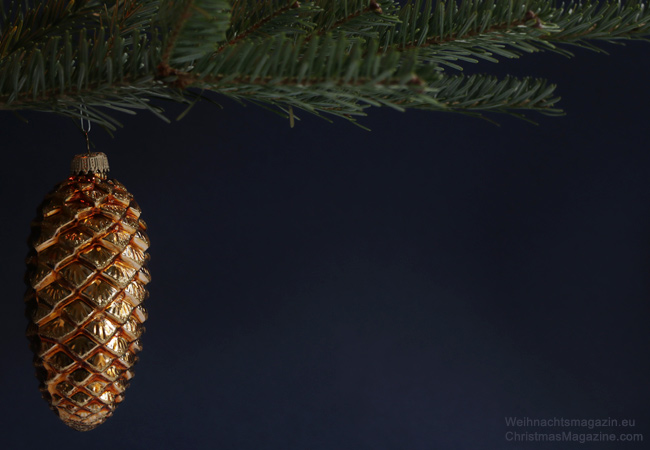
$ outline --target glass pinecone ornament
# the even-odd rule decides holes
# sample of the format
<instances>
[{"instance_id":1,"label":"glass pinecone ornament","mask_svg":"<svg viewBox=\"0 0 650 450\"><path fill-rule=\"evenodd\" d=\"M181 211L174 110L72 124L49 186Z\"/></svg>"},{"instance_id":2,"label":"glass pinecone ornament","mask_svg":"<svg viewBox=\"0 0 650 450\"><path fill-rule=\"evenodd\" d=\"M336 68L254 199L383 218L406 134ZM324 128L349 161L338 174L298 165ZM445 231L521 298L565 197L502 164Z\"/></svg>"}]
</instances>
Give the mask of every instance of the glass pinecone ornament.
<instances>
[{"instance_id":1,"label":"glass pinecone ornament","mask_svg":"<svg viewBox=\"0 0 650 450\"><path fill-rule=\"evenodd\" d=\"M34 363L42 394L52 410L70 427L82 431L93 429L112 415L132 377L137 352L141 350L140 336L144 331L143 323L147 315L142 303L148 295L145 286L151 279L145 264L149 258L145 252L149 246L145 223L140 218L140 208L131 195L120 182L107 178L108 162L104 153L77 155L72 161L72 175L57 186L44 200L32 225L26 277L28 288L25 297L29 322L27 333L34 355Z\"/></svg>"}]
</instances>

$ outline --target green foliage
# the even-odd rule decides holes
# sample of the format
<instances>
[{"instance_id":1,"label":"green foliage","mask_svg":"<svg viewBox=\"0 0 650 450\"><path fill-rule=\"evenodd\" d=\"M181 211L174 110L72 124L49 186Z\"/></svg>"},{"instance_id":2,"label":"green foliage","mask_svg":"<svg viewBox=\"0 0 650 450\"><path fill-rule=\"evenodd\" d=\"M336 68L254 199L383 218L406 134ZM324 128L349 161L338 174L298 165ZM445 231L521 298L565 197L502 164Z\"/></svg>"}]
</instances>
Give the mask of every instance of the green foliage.
<instances>
[{"instance_id":1,"label":"green foliage","mask_svg":"<svg viewBox=\"0 0 650 450\"><path fill-rule=\"evenodd\" d=\"M371 2L364 0L345 1L329 0L321 0L316 2L321 12L314 18L316 33L320 35L330 33L334 36L356 37L367 39L375 39L386 30L394 27L400 22L397 16L398 5L390 0L379 0L375 2Z\"/></svg>"},{"instance_id":2,"label":"green foliage","mask_svg":"<svg viewBox=\"0 0 650 450\"><path fill-rule=\"evenodd\" d=\"M165 49L162 55L162 63L186 64L210 55L217 47L217 43L224 39L230 23L230 6L228 0L181 0L176 2L172 1L162 2L163 9L160 15L161 20L159 26Z\"/></svg>"},{"instance_id":3,"label":"green foliage","mask_svg":"<svg viewBox=\"0 0 650 450\"><path fill-rule=\"evenodd\" d=\"M227 42L223 42L220 48L222 50L225 46L235 44L243 40L256 39L263 39L270 36L281 35L305 34L313 29L311 18L316 10L312 2L301 4L295 1L277 0L266 1L248 0L235 0L232 7L232 19L227 36Z\"/></svg>"},{"instance_id":4,"label":"green foliage","mask_svg":"<svg viewBox=\"0 0 650 450\"><path fill-rule=\"evenodd\" d=\"M422 58L425 62L443 64L462 70L454 61L470 62L474 63L481 59L495 62L500 58L518 58L522 53L531 53L542 50L549 50L568 56L573 56L562 44L598 50L593 41L614 42L618 40L646 39L650 33L650 13L645 2L631 1L624 4L618 1L606 2L568 2L556 7L552 1L528 0L465 0L460 3L424 1L409 2L400 12L400 24L382 35L382 45L405 49L415 47L423 48Z\"/></svg>"},{"instance_id":5,"label":"green foliage","mask_svg":"<svg viewBox=\"0 0 650 450\"><path fill-rule=\"evenodd\" d=\"M95 0L46 0L33 7L24 0L0 9L0 109L49 111L78 118L81 104L85 105L91 120L110 130L119 125L110 111L131 112L145 108L162 117L162 111L149 103L155 97L190 104L206 91L270 108L293 118L294 108L322 116L336 116L354 120L372 106L387 106L401 111L412 108L473 114L495 112L521 115L528 110L553 115L561 114L553 86L544 80L507 78L500 80L489 75L457 76L465 64L509 58L545 50L571 57L570 46L599 51L597 43L636 39L647 40L650 33L650 16L647 0L585 2L569 1L557 6L548 0L472 0L450 1L414 0L402 6L391 0L316 0L304 3L293 0L117 0L108 4Z\"/></svg>"},{"instance_id":6,"label":"green foliage","mask_svg":"<svg viewBox=\"0 0 650 450\"><path fill-rule=\"evenodd\" d=\"M0 61L17 52L32 49L38 46L61 30L72 32L84 28L92 28L96 20L93 14L97 9L98 2L58 0L44 4L40 4L32 8L27 8L23 5L11 4L9 10L5 10L4 3L0 15Z\"/></svg>"}]
</instances>

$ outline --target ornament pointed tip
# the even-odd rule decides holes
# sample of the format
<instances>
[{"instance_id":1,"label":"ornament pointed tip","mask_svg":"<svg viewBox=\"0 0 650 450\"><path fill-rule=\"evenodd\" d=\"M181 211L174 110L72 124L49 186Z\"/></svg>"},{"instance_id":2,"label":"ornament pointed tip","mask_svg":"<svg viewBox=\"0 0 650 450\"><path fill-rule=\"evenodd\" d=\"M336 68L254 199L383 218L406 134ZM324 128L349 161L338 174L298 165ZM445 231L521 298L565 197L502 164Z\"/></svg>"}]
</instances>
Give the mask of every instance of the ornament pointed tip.
<instances>
[{"instance_id":1,"label":"ornament pointed tip","mask_svg":"<svg viewBox=\"0 0 650 450\"><path fill-rule=\"evenodd\" d=\"M74 175L91 174L106 175L109 171L109 166L107 156L101 152L94 152L90 153L87 153L75 155L71 163L71 174Z\"/></svg>"},{"instance_id":2,"label":"ornament pointed tip","mask_svg":"<svg viewBox=\"0 0 650 450\"><path fill-rule=\"evenodd\" d=\"M71 428L77 431L81 432L90 431L94 429L98 426L103 423L103 419L101 422L90 424L89 425L81 423L64 421L65 424Z\"/></svg>"}]
</instances>

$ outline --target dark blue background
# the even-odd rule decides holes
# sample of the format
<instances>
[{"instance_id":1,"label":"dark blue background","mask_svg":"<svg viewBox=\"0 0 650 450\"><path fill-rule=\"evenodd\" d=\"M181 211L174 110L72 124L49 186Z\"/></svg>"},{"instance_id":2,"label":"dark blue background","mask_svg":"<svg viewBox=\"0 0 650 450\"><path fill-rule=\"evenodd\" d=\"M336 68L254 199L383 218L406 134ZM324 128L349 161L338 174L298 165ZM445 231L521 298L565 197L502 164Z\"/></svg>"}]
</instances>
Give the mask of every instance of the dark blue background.
<instances>
[{"instance_id":1,"label":"dark blue background","mask_svg":"<svg viewBox=\"0 0 650 450\"><path fill-rule=\"evenodd\" d=\"M636 428L590 430L600 432L635 431L649 440L650 184L648 45L610 46L611 57L579 51L574 60L548 54L528 56L519 62L481 66L484 71L545 76L558 84L568 116L559 118L536 116L539 126L500 116L500 126L454 114L374 110L361 122L374 130L369 133L337 119L334 124L304 115L294 129L273 113L223 100L224 110L202 103L184 120L168 125L147 114L123 118L126 126L112 139L96 127L91 134L98 149L109 154L113 176L125 184L141 203L152 241L150 315L135 378L113 418L93 432L79 433L63 426L40 398L24 331L22 276L29 224L44 194L66 175L70 158L85 149L83 139L71 121L46 114L28 114L30 125L2 113L3 170L0 178L3 300L0 447L10 449L204 449L379 450L579 448L642 449L648 443L584 445L506 442L505 416L636 419Z\"/></svg>"}]
</instances>

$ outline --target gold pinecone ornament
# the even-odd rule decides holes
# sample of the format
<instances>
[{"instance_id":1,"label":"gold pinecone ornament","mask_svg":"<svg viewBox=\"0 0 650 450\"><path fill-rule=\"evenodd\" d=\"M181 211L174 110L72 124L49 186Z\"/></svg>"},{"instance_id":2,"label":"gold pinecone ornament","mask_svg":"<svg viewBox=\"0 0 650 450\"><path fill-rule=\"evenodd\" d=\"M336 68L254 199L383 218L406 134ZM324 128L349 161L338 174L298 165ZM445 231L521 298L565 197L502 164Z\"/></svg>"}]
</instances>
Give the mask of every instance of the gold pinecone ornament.
<instances>
[{"instance_id":1,"label":"gold pinecone ornament","mask_svg":"<svg viewBox=\"0 0 650 450\"><path fill-rule=\"evenodd\" d=\"M136 353L141 350L140 336L144 331L143 323L147 315L142 303L148 295L145 286L151 279L145 264L149 258L145 252L149 245L145 224L140 218L140 208L131 195L121 183L107 178L108 162L103 152L75 156L72 163L72 174L46 196L32 225L26 277L28 288L25 298L29 323L27 333L34 355L34 363L42 394L53 410L68 426L81 431L91 430L111 416L133 376L133 366L137 360Z\"/></svg>"}]
</instances>

